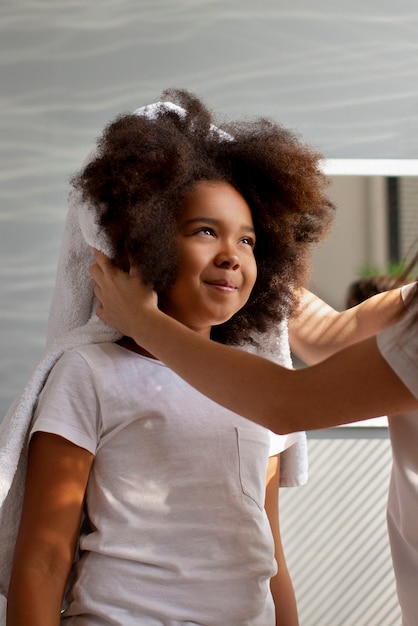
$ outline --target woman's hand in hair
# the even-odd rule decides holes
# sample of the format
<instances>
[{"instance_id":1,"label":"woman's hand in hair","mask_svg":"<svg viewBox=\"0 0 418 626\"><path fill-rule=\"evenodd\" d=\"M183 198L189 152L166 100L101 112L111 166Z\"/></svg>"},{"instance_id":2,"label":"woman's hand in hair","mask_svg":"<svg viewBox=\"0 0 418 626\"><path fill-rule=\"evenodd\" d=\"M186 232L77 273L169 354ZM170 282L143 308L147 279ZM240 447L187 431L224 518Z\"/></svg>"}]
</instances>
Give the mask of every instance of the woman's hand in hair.
<instances>
[{"instance_id":1,"label":"woman's hand in hair","mask_svg":"<svg viewBox=\"0 0 418 626\"><path fill-rule=\"evenodd\" d=\"M91 267L90 273L95 283L94 292L99 302L96 312L98 317L127 336L132 337L136 334L144 316L157 310L157 296L151 286L144 284L137 268L132 267L128 274L112 266L108 257L98 250L94 250L95 262Z\"/></svg>"}]
</instances>

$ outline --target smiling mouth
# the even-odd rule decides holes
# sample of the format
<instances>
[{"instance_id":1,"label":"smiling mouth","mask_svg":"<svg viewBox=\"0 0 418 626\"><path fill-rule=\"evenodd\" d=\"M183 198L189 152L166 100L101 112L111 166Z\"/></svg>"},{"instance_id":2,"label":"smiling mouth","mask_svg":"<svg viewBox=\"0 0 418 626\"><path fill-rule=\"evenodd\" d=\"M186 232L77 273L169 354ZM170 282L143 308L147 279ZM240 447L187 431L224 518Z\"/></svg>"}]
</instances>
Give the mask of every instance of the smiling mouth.
<instances>
[{"instance_id":1,"label":"smiling mouth","mask_svg":"<svg viewBox=\"0 0 418 626\"><path fill-rule=\"evenodd\" d=\"M219 281L206 281L206 284L209 286L224 292L234 292L238 290L238 287L233 283L226 281L221 281L223 280Z\"/></svg>"}]
</instances>

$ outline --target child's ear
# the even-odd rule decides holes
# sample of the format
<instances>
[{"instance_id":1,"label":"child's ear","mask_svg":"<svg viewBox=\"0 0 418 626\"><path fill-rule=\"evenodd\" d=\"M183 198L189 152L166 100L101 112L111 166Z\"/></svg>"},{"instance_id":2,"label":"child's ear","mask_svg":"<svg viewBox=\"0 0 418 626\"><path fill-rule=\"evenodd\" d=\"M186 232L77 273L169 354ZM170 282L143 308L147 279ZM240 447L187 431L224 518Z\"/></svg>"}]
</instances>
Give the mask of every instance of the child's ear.
<instances>
[{"instance_id":1,"label":"child's ear","mask_svg":"<svg viewBox=\"0 0 418 626\"><path fill-rule=\"evenodd\" d=\"M128 270L129 275L134 276L140 275L141 273L140 269L137 264L136 265L132 257L129 257L129 266L127 272Z\"/></svg>"}]
</instances>

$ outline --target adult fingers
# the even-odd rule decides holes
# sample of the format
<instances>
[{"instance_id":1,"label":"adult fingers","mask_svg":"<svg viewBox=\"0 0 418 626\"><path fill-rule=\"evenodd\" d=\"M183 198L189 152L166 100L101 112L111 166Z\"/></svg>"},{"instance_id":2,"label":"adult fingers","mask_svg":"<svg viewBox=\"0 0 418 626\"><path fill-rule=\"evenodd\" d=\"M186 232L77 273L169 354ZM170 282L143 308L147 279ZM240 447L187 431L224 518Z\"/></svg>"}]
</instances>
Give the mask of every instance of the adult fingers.
<instances>
[{"instance_id":1,"label":"adult fingers","mask_svg":"<svg viewBox=\"0 0 418 626\"><path fill-rule=\"evenodd\" d=\"M93 252L95 257L96 263L103 269L108 265L109 259L104 253L99 250L95 248L93 248Z\"/></svg>"}]
</instances>

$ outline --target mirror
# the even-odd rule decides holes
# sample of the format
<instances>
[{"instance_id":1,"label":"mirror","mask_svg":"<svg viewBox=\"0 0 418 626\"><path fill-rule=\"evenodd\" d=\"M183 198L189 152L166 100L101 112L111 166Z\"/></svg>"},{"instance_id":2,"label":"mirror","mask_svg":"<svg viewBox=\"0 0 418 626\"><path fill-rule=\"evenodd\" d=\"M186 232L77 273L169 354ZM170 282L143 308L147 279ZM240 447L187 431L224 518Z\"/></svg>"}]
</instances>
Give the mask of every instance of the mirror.
<instances>
[{"instance_id":1,"label":"mirror","mask_svg":"<svg viewBox=\"0 0 418 626\"><path fill-rule=\"evenodd\" d=\"M376 270L383 273L410 255L418 236L418 175L397 175L393 167L388 175L343 175L331 173L329 193L337 208L334 226L328 239L314 250L312 278L310 284L311 289L334 307L341 310L345 308L347 288L351 282L365 273Z\"/></svg>"}]
</instances>

